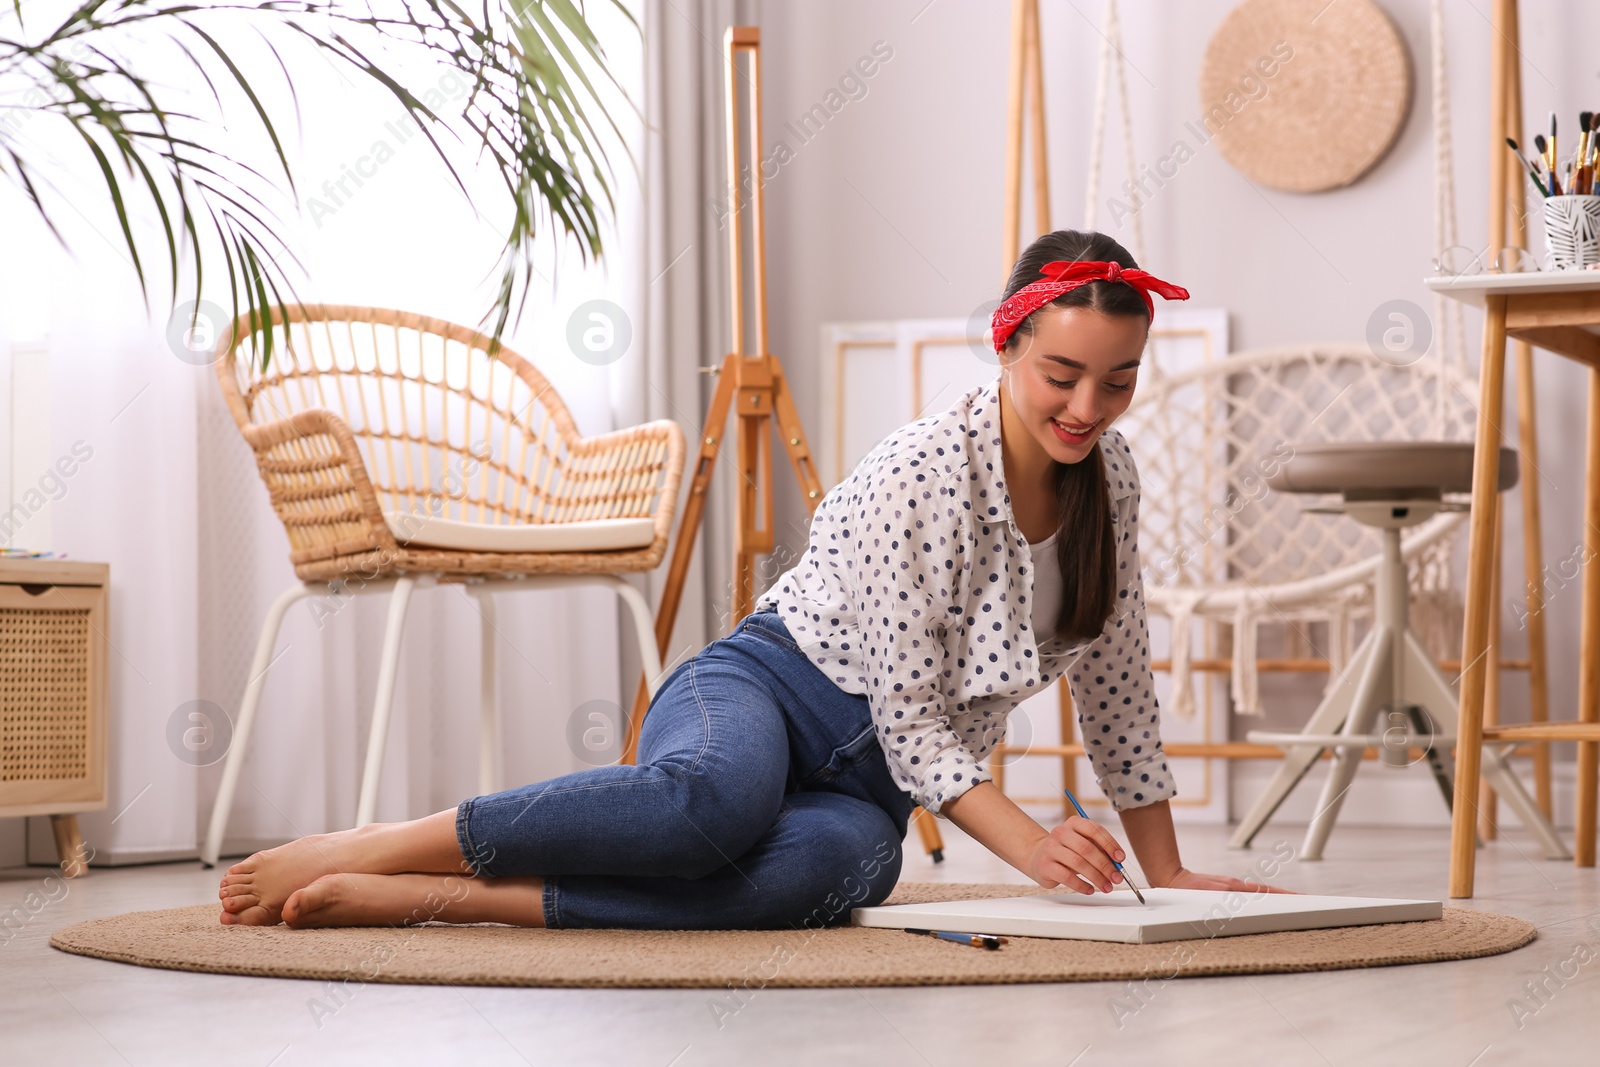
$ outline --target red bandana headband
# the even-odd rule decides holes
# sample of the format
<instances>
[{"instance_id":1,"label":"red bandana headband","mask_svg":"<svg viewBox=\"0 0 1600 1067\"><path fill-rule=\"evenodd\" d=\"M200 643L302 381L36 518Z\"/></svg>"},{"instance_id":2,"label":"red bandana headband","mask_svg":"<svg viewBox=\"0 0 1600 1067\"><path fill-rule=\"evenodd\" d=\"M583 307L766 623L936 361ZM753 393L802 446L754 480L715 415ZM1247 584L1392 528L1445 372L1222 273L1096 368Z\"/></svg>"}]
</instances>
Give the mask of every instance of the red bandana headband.
<instances>
[{"instance_id":1,"label":"red bandana headband","mask_svg":"<svg viewBox=\"0 0 1600 1067\"><path fill-rule=\"evenodd\" d=\"M1025 286L1001 304L992 318L993 343L997 353L1002 352L1006 341L1022 321L1039 307L1065 293L1094 280L1120 281L1133 286L1144 300L1149 315L1153 320L1153 302L1149 294L1152 290L1168 300L1187 300L1190 294L1186 289L1163 281L1140 269L1125 269L1113 261L1053 261L1042 266L1041 278Z\"/></svg>"}]
</instances>

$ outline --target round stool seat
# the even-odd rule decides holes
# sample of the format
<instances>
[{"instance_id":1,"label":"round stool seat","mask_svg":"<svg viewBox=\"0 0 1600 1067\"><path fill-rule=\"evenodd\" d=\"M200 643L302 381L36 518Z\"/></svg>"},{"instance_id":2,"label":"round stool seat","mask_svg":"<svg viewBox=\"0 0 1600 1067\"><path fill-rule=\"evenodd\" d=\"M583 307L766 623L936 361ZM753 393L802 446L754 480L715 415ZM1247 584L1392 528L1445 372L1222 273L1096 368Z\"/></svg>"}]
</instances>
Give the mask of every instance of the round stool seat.
<instances>
[{"instance_id":1,"label":"round stool seat","mask_svg":"<svg viewBox=\"0 0 1600 1067\"><path fill-rule=\"evenodd\" d=\"M1265 482L1272 489L1291 493L1342 494L1348 500L1436 499L1443 493L1470 493L1475 445L1469 442L1414 441L1289 444L1292 454ZM1503 491L1515 485L1518 476L1517 453L1513 448L1500 447L1496 491Z\"/></svg>"}]
</instances>

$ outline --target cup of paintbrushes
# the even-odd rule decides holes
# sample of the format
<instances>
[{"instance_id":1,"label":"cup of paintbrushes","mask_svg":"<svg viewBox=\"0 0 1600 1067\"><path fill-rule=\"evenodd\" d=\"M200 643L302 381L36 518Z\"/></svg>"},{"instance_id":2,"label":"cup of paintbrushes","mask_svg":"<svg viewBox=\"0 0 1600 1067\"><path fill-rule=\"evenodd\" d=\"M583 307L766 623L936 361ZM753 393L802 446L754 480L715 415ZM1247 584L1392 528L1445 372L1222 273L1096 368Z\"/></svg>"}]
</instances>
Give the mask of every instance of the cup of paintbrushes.
<instances>
[{"instance_id":1,"label":"cup of paintbrushes","mask_svg":"<svg viewBox=\"0 0 1600 1067\"><path fill-rule=\"evenodd\" d=\"M1549 260L1548 269L1559 270L1582 269L1600 265L1600 194L1563 194L1546 197L1543 202L1545 234Z\"/></svg>"}]
</instances>

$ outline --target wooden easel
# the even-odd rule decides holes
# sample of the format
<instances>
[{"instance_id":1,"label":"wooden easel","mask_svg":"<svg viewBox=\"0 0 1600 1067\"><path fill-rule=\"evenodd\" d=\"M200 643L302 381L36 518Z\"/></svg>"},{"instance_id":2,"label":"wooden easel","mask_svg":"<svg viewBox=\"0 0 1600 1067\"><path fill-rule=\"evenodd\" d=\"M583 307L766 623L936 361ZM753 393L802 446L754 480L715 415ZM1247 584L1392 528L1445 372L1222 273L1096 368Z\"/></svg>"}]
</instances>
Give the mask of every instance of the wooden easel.
<instances>
[{"instance_id":1,"label":"wooden easel","mask_svg":"<svg viewBox=\"0 0 1600 1067\"><path fill-rule=\"evenodd\" d=\"M1530 682L1530 722L1545 722L1549 720L1548 683L1544 605L1541 509L1535 412L1532 344L1518 337L1515 344L1520 494L1524 535L1524 563ZM1491 151L1489 249L1494 250L1507 243L1527 247L1526 186L1521 170L1505 142L1506 136L1523 143L1518 13L1516 0L1511 0L1505 13L1508 23L1494 41L1496 72L1503 75L1497 93L1502 102L1491 106L1491 124L1500 131L1491 141ZM1533 742L1536 801L1547 819L1553 818L1549 742ZM1502 507L1497 494L1494 512L1492 598L1496 605L1502 603ZM1497 837L1497 797L1485 782L1479 796L1479 835L1486 840ZM1490 670L1485 679L1483 722L1490 727L1499 723L1500 671ZM1496 608L1489 617L1491 648L1501 649L1502 613Z\"/></svg>"},{"instance_id":2,"label":"wooden easel","mask_svg":"<svg viewBox=\"0 0 1600 1067\"><path fill-rule=\"evenodd\" d=\"M1025 111L1031 110L1031 138L1033 142L1033 187L1038 234L1050 232L1048 156L1044 110L1038 0L1014 0L1009 71L1006 172L1002 270L1007 272L1020 254L1021 234L1022 164L1025 136ZM1005 758L1011 754L1059 755L1062 762L1062 780L1067 789L1077 793L1076 758L1084 752L1083 745L1073 743L1075 710L1069 686L1063 676L1057 683L1061 745L1055 746L1013 746L1002 742L992 750L988 768L997 788L1004 792ZM1063 821L1074 812L1063 794Z\"/></svg>"},{"instance_id":3,"label":"wooden easel","mask_svg":"<svg viewBox=\"0 0 1600 1067\"><path fill-rule=\"evenodd\" d=\"M700 441L699 453L656 619L657 648L668 649L728 414L737 397L737 450L740 474L731 613L734 625L750 613L755 595L753 583L755 556L774 551L771 486L771 453L766 443L771 419L777 418L776 431L788 453L809 513L814 514L824 495L794 402L779 362L767 349L763 185L760 156L761 133L759 28L752 26L731 26L724 35L727 134L732 330L733 349L719 367L701 369L718 377ZM737 56L747 52L749 68L748 150L752 158L750 201L754 216L749 266L754 283L753 297L757 353L746 353L743 227L745 207L740 185ZM636 763L638 738L651 701L642 675L630 716L631 727L622 763ZM912 813L923 843L936 862L942 860L942 838L935 819L919 806Z\"/></svg>"}]
</instances>

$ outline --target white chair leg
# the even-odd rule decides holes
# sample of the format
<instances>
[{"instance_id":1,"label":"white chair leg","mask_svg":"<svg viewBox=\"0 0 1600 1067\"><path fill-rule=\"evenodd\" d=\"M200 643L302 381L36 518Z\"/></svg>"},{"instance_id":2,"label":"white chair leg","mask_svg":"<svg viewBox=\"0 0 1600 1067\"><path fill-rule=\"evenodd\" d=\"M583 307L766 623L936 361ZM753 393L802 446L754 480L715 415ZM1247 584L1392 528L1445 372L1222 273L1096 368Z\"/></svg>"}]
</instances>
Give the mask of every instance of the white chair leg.
<instances>
[{"instance_id":1,"label":"white chair leg","mask_svg":"<svg viewBox=\"0 0 1600 1067\"><path fill-rule=\"evenodd\" d=\"M487 589L476 589L472 595L481 615L481 650L479 780L480 796L501 790L501 742L497 695L496 648L498 634L493 592Z\"/></svg>"},{"instance_id":2,"label":"white chair leg","mask_svg":"<svg viewBox=\"0 0 1600 1067\"><path fill-rule=\"evenodd\" d=\"M632 585L620 578L613 576L605 576L608 584L617 592L629 609L635 624L637 642L646 679L647 691L653 699L661 682L662 665L655 635L654 619L650 607L641 593Z\"/></svg>"},{"instance_id":3,"label":"white chair leg","mask_svg":"<svg viewBox=\"0 0 1600 1067\"><path fill-rule=\"evenodd\" d=\"M1387 625L1377 624L1370 633L1376 637L1373 654L1365 663L1351 703L1351 709L1341 730L1346 735L1368 734L1383 702L1382 695L1393 691L1395 634ZM1320 860L1326 843L1363 756L1363 749L1351 745L1335 749L1333 764L1307 831L1301 858L1307 860Z\"/></svg>"},{"instance_id":4,"label":"white chair leg","mask_svg":"<svg viewBox=\"0 0 1600 1067\"><path fill-rule=\"evenodd\" d=\"M374 820L378 786L395 686L401 642L410 597L417 580L409 575L398 579L391 596L364 772L358 802L356 827L367 825Z\"/></svg>"},{"instance_id":5,"label":"white chair leg","mask_svg":"<svg viewBox=\"0 0 1600 1067\"><path fill-rule=\"evenodd\" d=\"M281 593L268 610L260 632L237 722L234 730L201 856L202 864L212 868L217 864L223 839L252 732L255 719L282 621L290 606L314 592L314 587L304 583L297 583Z\"/></svg>"},{"instance_id":6,"label":"white chair leg","mask_svg":"<svg viewBox=\"0 0 1600 1067\"><path fill-rule=\"evenodd\" d=\"M1320 757L1325 747L1313 744L1294 746L1287 750L1273 778L1230 838L1229 848L1247 848L1252 840ZM1369 633L1350 658L1347 670L1331 685L1302 732L1309 734L1324 734L1332 731L1346 721L1355 705L1352 698L1377 647L1373 632Z\"/></svg>"}]
</instances>

